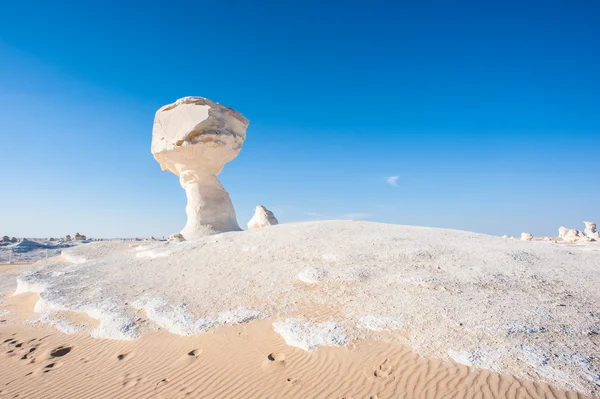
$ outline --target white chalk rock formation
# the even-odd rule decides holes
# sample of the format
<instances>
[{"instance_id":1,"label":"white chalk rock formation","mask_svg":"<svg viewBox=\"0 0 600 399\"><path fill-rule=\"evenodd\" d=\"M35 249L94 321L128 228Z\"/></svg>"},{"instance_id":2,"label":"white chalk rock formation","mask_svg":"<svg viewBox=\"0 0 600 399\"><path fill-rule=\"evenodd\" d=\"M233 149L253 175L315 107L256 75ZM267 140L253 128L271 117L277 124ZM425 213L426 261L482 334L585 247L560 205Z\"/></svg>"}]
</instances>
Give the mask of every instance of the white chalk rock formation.
<instances>
[{"instance_id":1,"label":"white chalk rock formation","mask_svg":"<svg viewBox=\"0 0 600 399\"><path fill-rule=\"evenodd\" d=\"M184 97L171 104L163 106L156 112L153 129L151 151L163 170L167 170L179 176L181 185L185 189L187 197L187 223L181 233L187 240L220 232L240 230L230 197L216 177L222 170L225 164L237 157L245 139L248 120L235 110L202 97Z\"/></svg>"},{"instance_id":2,"label":"white chalk rock formation","mask_svg":"<svg viewBox=\"0 0 600 399\"><path fill-rule=\"evenodd\" d=\"M76 241L79 241L86 240L86 236L85 235L81 235L79 232L77 232L74 237L75 242Z\"/></svg>"},{"instance_id":3,"label":"white chalk rock formation","mask_svg":"<svg viewBox=\"0 0 600 399\"><path fill-rule=\"evenodd\" d=\"M2 241L5 242L10 242L10 237L6 236L3 236Z\"/></svg>"},{"instance_id":4,"label":"white chalk rock formation","mask_svg":"<svg viewBox=\"0 0 600 399\"><path fill-rule=\"evenodd\" d=\"M278 220L275 218L274 214L263 206L259 204L256 207L255 213L247 225L248 229L253 229L266 227L278 224Z\"/></svg>"},{"instance_id":5,"label":"white chalk rock formation","mask_svg":"<svg viewBox=\"0 0 600 399\"><path fill-rule=\"evenodd\" d=\"M533 238L534 237L530 234L525 232L522 232L521 236L521 240L527 241L531 241Z\"/></svg>"},{"instance_id":6,"label":"white chalk rock formation","mask_svg":"<svg viewBox=\"0 0 600 399\"><path fill-rule=\"evenodd\" d=\"M585 241L589 241L589 239L581 232L575 229L569 229L564 227L560 227L559 230L559 238L561 238L563 242L574 243L574 242Z\"/></svg>"},{"instance_id":7,"label":"white chalk rock formation","mask_svg":"<svg viewBox=\"0 0 600 399\"><path fill-rule=\"evenodd\" d=\"M71 236L70 235L66 235L63 241L66 242L71 242L72 240Z\"/></svg>"},{"instance_id":8,"label":"white chalk rock formation","mask_svg":"<svg viewBox=\"0 0 600 399\"><path fill-rule=\"evenodd\" d=\"M587 237L591 239L596 241L600 241L600 234L596 229L596 223L590 222L584 222L585 226L585 228L584 232Z\"/></svg>"},{"instance_id":9,"label":"white chalk rock formation","mask_svg":"<svg viewBox=\"0 0 600 399\"><path fill-rule=\"evenodd\" d=\"M169 235L168 241L173 242L178 242L185 241L185 239L182 234L178 233L175 233L170 236Z\"/></svg>"}]
</instances>

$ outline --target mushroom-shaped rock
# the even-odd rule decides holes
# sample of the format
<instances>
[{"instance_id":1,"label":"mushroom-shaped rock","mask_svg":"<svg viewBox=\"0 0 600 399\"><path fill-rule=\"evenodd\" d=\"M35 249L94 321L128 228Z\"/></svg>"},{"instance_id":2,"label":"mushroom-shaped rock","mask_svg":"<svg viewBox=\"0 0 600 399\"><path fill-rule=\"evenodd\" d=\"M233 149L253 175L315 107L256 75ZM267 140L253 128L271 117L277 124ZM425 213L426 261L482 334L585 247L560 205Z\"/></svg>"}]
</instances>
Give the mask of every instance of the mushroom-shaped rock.
<instances>
[{"instance_id":1,"label":"mushroom-shaped rock","mask_svg":"<svg viewBox=\"0 0 600 399\"><path fill-rule=\"evenodd\" d=\"M63 241L65 242L69 242L73 240L72 239L70 235L66 235Z\"/></svg>"},{"instance_id":2,"label":"mushroom-shaped rock","mask_svg":"<svg viewBox=\"0 0 600 399\"><path fill-rule=\"evenodd\" d=\"M596 223L590 222L584 222L585 226L585 228L584 232L587 237L591 239L596 241L600 241L600 234L596 229Z\"/></svg>"},{"instance_id":3,"label":"mushroom-shaped rock","mask_svg":"<svg viewBox=\"0 0 600 399\"><path fill-rule=\"evenodd\" d=\"M86 240L86 236L85 235L81 235L81 234L77 232L74 237L74 240L77 241Z\"/></svg>"},{"instance_id":4,"label":"mushroom-shaped rock","mask_svg":"<svg viewBox=\"0 0 600 399\"><path fill-rule=\"evenodd\" d=\"M262 205L257 205L256 208L255 213L251 220L247 224L248 229L251 229L267 227L273 225L277 225L278 221L275 217L273 213L267 209Z\"/></svg>"},{"instance_id":5,"label":"mushroom-shaped rock","mask_svg":"<svg viewBox=\"0 0 600 399\"><path fill-rule=\"evenodd\" d=\"M531 241L533 238L534 237L530 234L525 232L522 232L521 236L521 240L527 241Z\"/></svg>"},{"instance_id":6,"label":"mushroom-shaped rock","mask_svg":"<svg viewBox=\"0 0 600 399\"><path fill-rule=\"evenodd\" d=\"M187 198L187 222L181 233L187 239L193 239L215 233L240 230L231 199L217 178L226 163L236 158L246 137L246 130L249 122L243 115L232 109L202 97L184 97L171 104L163 106L156 112L153 129L151 151L161 168L179 176L181 186L185 189Z\"/></svg>"}]
</instances>

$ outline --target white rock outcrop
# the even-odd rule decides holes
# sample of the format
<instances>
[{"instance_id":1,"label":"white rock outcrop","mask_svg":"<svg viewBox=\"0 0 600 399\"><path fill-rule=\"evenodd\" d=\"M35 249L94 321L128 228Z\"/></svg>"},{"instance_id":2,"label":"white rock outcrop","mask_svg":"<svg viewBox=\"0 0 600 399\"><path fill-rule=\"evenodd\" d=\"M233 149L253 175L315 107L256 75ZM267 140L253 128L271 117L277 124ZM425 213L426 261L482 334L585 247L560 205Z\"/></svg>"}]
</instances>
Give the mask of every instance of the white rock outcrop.
<instances>
[{"instance_id":1,"label":"white rock outcrop","mask_svg":"<svg viewBox=\"0 0 600 399\"><path fill-rule=\"evenodd\" d=\"M71 236L70 235L66 235L64 239L62 240L65 242L71 242L72 240Z\"/></svg>"},{"instance_id":2,"label":"white rock outcrop","mask_svg":"<svg viewBox=\"0 0 600 399\"><path fill-rule=\"evenodd\" d=\"M574 242L585 241L589 241L589 239L581 232L575 229L569 229L565 227L560 227L559 230L559 238L561 238L563 242L574 243Z\"/></svg>"},{"instance_id":3,"label":"white rock outcrop","mask_svg":"<svg viewBox=\"0 0 600 399\"><path fill-rule=\"evenodd\" d=\"M246 137L246 130L249 122L243 115L232 109L202 97L184 97L171 104L163 106L156 112L153 129L151 151L163 170L167 170L179 176L181 186L185 189L187 198L187 222L181 233L187 240L215 233L240 230L230 197L216 177L222 170L225 164L237 157Z\"/></svg>"},{"instance_id":4,"label":"white rock outcrop","mask_svg":"<svg viewBox=\"0 0 600 399\"><path fill-rule=\"evenodd\" d=\"M78 232L77 232L74 237L75 242L76 241L79 241L86 240L86 236L81 234Z\"/></svg>"},{"instance_id":5,"label":"white rock outcrop","mask_svg":"<svg viewBox=\"0 0 600 399\"><path fill-rule=\"evenodd\" d=\"M596 229L596 223L592 222L584 222L585 226L585 228L584 232L587 237L596 241L600 241L600 234Z\"/></svg>"},{"instance_id":6,"label":"white rock outcrop","mask_svg":"<svg viewBox=\"0 0 600 399\"><path fill-rule=\"evenodd\" d=\"M525 232L522 232L521 236L521 240L527 241L531 241L533 238L534 237L530 234Z\"/></svg>"},{"instance_id":7,"label":"white rock outcrop","mask_svg":"<svg viewBox=\"0 0 600 399\"><path fill-rule=\"evenodd\" d=\"M168 241L173 242L178 242L185 241L185 239L182 234L178 233L173 233L175 234L170 235L168 239Z\"/></svg>"},{"instance_id":8,"label":"white rock outcrop","mask_svg":"<svg viewBox=\"0 0 600 399\"><path fill-rule=\"evenodd\" d=\"M256 206L255 213L251 219L247 224L248 229L253 229L266 227L278 224L278 221L272 212L260 204Z\"/></svg>"}]
</instances>

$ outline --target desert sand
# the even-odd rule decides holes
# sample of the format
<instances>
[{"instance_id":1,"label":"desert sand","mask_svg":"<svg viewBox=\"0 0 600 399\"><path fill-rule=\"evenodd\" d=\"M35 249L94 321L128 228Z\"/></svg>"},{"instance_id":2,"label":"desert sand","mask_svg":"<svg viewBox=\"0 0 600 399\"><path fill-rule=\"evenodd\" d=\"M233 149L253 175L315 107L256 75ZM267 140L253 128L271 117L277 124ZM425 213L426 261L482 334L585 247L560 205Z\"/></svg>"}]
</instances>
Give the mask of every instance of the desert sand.
<instances>
[{"instance_id":1,"label":"desert sand","mask_svg":"<svg viewBox=\"0 0 600 399\"><path fill-rule=\"evenodd\" d=\"M44 389L59 390L42 397L184 397L296 397L300 398L437 397L558 397L597 396L600 381L598 340L600 291L600 247L597 243L563 244L546 241L519 241L463 231L348 221L329 221L277 225L265 228L207 236L193 241L97 242L65 249L61 256L0 274L2 352L2 394L34 397ZM41 344L35 364L20 358L37 343ZM73 349L57 361L48 353L60 346ZM54 362L48 373L44 367Z\"/></svg>"},{"instance_id":2,"label":"desert sand","mask_svg":"<svg viewBox=\"0 0 600 399\"><path fill-rule=\"evenodd\" d=\"M284 339L273 331L270 320L256 321L243 325L225 327L192 337L177 336L160 329L133 341L95 339L81 333L67 335L43 324L25 325L23 321L35 316L31 309L38 299L36 294L21 294L10 299L3 307L11 310L12 316L0 318L0 397L15 398L302 398L378 398L418 397L437 398L449 397L466 398L583 398L583 395L561 391L546 384L536 384L487 371L474 371L452 362L424 359L400 345L368 340L342 348L322 348L315 352L309 352L287 345ZM71 313L65 316L78 325L91 328L97 323L81 314Z\"/></svg>"}]
</instances>

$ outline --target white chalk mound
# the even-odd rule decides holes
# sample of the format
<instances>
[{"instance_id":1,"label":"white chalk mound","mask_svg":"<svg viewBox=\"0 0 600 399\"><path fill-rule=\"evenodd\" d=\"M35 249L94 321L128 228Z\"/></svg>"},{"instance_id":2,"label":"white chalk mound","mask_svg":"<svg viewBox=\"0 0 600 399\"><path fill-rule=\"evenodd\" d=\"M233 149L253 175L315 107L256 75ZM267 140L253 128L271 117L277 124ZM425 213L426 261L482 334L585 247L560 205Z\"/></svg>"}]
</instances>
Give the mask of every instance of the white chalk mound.
<instances>
[{"instance_id":1,"label":"white chalk mound","mask_svg":"<svg viewBox=\"0 0 600 399\"><path fill-rule=\"evenodd\" d=\"M347 344L348 340L344 332L339 324L332 322L317 323L309 321L303 322L294 318L290 318L283 320L278 320L273 323L274 330L282 336L288 345L297 347L307 351L313 351L322 346L343 346Z\"/></svg>"},{"instance_id":2,"label":"white chalk mound","mask_svg":"<svg viewBox=\"0 0 600 399\"><path fill-rule=\"evenodd\" d=\"M140 245L119 241L100 241L64 249L63 258L0 274L0 295L14 292L18 282L18 292L39 292L40 302L36 309L50 315L68 310L84 312L100 321L91 333L96 338L133 339L162 327L182 335L196 334L222 326L277 315L279 319L273 327L291 344L311 351L322 345L342 345L347 342L381 336L409 345L419 355L447 360L451 357L480 367L593 395L600 382L600 352L594 337L600 335L600 290L600 242L590 241L582 245L553 245L512 240L464 231L350 221L329 221L285 224L256 231L224 233L181 242L151 240ZM86 259L84 264L67 260Z\"/></svg>"},{"instance_id":3,"label":"white chalk mound","mask_svg":"<svg viewBox=\"0 0 600 399\"><path fill-rule=\"evenodd\" d=\"M247 224L248 229L253 229L266 227L278 224L278 220L275 217L273 213L262 205L258 204L256 207L255 213L251 219Z\"/></svg>"},{"instance_id":4,"label":"white chalk mound","mask_svg":"<svg viewBox=\"0 0 600 399\"><path fill-rule=\"evenodd\" d=\"M181 186L185 189L188 202L186 208L187 222L181 233L188 240L216 233L240 230L230 197L216 177L222 170L225 164L236 158L246 137L246 131L249 121L237 111L202 97L184 97L171 104L164 106L157 111L154 122L151 151L163 170L167 170L179 176Z\"/></svg>"}]
</instances>

